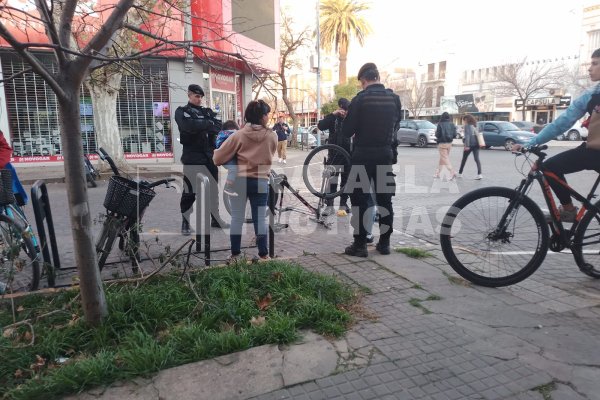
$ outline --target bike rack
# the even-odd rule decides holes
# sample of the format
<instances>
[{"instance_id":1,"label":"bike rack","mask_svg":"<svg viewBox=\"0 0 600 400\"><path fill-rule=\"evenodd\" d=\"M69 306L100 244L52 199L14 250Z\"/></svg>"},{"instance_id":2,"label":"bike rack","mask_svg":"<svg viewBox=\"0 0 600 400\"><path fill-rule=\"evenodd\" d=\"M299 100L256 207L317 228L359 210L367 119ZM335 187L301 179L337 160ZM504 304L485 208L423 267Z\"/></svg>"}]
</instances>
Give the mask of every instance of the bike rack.
<instances>
[{"instance_id":1,"label":"bike rack","mask_svg":"<svg viewBox=\"0 0 600 400\"><path fill-rule=\"evenodd\" d=\"M44 267L53 269L48 271L48 287L55 287L55 280L54 271L61 268L60 260L56 240L50 204L46 185L43 180L37 180L33 185L31 189L32 205L34 213L39 241L39 245L41 249L44 263ZM48 246L47 237L50 239L50 250ZM52 257L49 254L51 249Z\"/></svg>"}]
</instances>

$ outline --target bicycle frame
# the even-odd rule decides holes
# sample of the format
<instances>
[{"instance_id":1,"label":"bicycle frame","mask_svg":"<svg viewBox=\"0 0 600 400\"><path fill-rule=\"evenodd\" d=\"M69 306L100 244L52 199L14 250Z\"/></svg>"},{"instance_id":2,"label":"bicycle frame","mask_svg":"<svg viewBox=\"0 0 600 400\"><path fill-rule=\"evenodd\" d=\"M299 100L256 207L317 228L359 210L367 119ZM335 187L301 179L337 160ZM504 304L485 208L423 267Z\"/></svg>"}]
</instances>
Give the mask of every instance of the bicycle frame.
<instances>
[{"instance_id":1,"label":"bicycle frame","mask_svg":"<svg viewBox=\"0 0 600 400\"><path fill-rule=\"evenodd\" d=\"M513 200L510 203L506 213L502 217L498 227L501 231L496 230L493 235L505 234L507 228L515 214L522 199L528 191L534 180L538 182L542 190L543 195L550 212L552 220L550 226L554 235L558 235L560 246L569 248L571 245L571 239L574 235L584 214L589 210L595 213L599 213L599 208L594 205L590 200L595 197L595 192L600 182L600 174L586 197L585 197L571 187L554 173L545 169L543 162L542 162L546 154L542 153L526 177L521 182L516 190L519 195ZM581 203L582 205L570 229L565 229L560 217L560 212L556 204L550 184L550 180L554 181L567 189L571 196Z\"/></svg>"},{"instance_id":2,"label":"bicycle frame","mask_svg":"<svg viewBox=\"0 0 600 400\"><path fill-rule=\"evenodd\" d=\"M328 228L329 228L328 224L322 220L321 215L321 207L325 201L320 198L318 207L315 207L308 202L305 198L300 195L299 191L293 188L288 181L286 176L284 174L284 178L279 182L275 185L280 186L281 190L276 189L281 195L279 199L279 206L277 209L279 212L279 220L282 212L291 211L296 211L302 213L309 214L302 211L292 207L283 207L283 194L285 189L288 189L292 195L298 199L307 209L311 211L310 215L314 215L316 222Z\"/></svg>"},{"instance_id":3,"label":"bicycle frame","mask_svg":"<svg viewBox=\"0 0 600 400\"><path fill-rule=\"evenodd\" d=\"M31 239L38 255L41 259L40 247L36 236L33 231L33 230L22 209L18 205L14 204L10 204L2 207L2 213L15 220L19 221L25 227L28 234L31 235Z\"/></svg>"}]
</instances>

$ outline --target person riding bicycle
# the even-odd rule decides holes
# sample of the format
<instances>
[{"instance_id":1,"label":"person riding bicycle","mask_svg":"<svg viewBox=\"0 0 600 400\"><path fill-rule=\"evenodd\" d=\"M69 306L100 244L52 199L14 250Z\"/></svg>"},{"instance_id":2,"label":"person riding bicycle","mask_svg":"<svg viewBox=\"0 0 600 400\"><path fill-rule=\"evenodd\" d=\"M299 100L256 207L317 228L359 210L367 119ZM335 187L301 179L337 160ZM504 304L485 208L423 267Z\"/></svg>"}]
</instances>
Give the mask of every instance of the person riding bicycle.
<instances>
[{"instance_id":1,"label":"person riding bicycle","mask_svg":"<svg viewBox=\"0 0 600 400\"><path fill-rule=\"evenodd\" d=\"M10 146L6 140L2 131L0 129L0 169L7 169L11 171L12 175L12 189L15 196L16 201L19 206L23 206L27 204L28 200L28 196L19 179L16 171L14 167L10 162L13 152L13 150Z\"/></svg>"},{"instance_id":2,"label":"person riding bicycle","mask_svg":"<svg viewBox=\"0 0 600 400\"><path fill-rule=\"evenodd\" d=\"M572 102L568 109L553 122L547 125L524 146L517 145L513 146L513 151L519 151L522 147L528 148L548 142L565 132L587 113L590 115L582 125L588 128L588 139L578 147L565 151L547 159L544 163L545 169L553 173L566 183L565 175L584 170L593 170L600 173L600 83L586 90L582 95ZM569 191L562 185L549 178L549 183L556 194L561 204L559 208L561 220L565 222L574 222L579 209L573 205ZM600 82L600 48L594 51L591 56L591 66L587 69L592 82Z\"/></svg>"},{"instance_id":3,"label":"person riding bicycle","mask_svg":"<svg viewBox=\"0 0 600 400\"><path fill-rule=\"evenodd\" d=\"M343 122L347 112L350 101L345 98L340 98L338 101L339 108L326 116L318 122L317 126L321 131L329 130L329 136L328 143L340 146L349 153L351 152L351 139L343 135L342 130ZM348 193L342 193L340 197L340 203L339 210L342 210L349 214L351 209L347 206L347 201L349 197ZM333 207L334 199L329 199L325 201L327 206L321 215L325 216L332 215L335 211ZM340 185L345 186L349 171L342 171L340 179L341 179ZM330 192L337 191L338 181L337 177L330 182Z\"/></svg>"}]
</instances>

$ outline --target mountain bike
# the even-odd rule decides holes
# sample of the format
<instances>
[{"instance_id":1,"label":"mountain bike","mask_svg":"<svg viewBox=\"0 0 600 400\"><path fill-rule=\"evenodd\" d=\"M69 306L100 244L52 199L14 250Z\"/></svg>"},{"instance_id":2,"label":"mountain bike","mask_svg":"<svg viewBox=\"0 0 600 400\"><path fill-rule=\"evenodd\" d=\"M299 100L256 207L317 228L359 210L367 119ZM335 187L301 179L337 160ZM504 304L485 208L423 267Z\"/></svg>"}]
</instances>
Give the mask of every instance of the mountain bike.
<instances>
[{"instance_id":1,"label":"mountain bike","mask_svg":"<svg viewBox=\"0 0 600 400\"><path fill-rule=\"evenodd\" d=\"M0 170L0 291L0 295L22 291L32 291L38 289L40 278L40 266L43 265L42 257L37 239L21 207L17 204L12 189L12 173L8 170Z\"/></svg>"},{"instance_id":2,"label":"mountain bike","mask_svg":"<svg viewBox=\"0 0 600 400\"><path fill-rule=\"evenodd\" d=\"M351 164L348 152L338 145L327 144L313 149L305 159L302 170L303 180L309 192L320 199L315 207L300 192L292 186L286 174L277 174L274 170L270 171L271 190L274 195L275 213L276 220L274 229L277 231L288 227L289 223L281 223L282 216L289 212L295 212L301 214L308 215L309 219L328 229L333 225L333 221L322 215L326 200L332 199L338 196L343 192L344 188L341 184L341 174L349 172ZM231 215L230 198L224 191L222 197L226 209ZM246 222L252 222L249 206L246 207ZM334 190L333 182L337 185Z\"/></svg>"},{"instance_id":3,"label":"mountain bike","mask_svg":"<svg viewBox=\"0 0 600 400\"><path fill-rule=\"evenodd\" d=\"M440 241L444 256L452 268L465 279L482 286L495 287L511 285L522 281L534 273L543 261L549 249L554 252L570 249L579 268L585 275L600 279L600 202L591 203L600 181L600 174L586 197L581 195L553 173L545 168L543 162L546 156L545 145L532 148L516 155L524 155L527 164L531 167L528 173L521 172L525 177L516 189L501 187L488 187L469 192L457 200L447 212L441 225ZM548 180L556 182L565 187L582 206L570 228L566 228L554 199ZM527 196L535 180L539 183L550 214L546 216L535 202ZM531 160L531 155L537 156L536 160Z\"/></svg>"},{"instance_id":4,"label":"mountain bike","mask_svg":"<svg viewBox=\"0 0 600 400\"><path fill-rule=\"evenodd\" d=\"M139 182L122 176L119 170L112 159L103 148L99 148L98 154L102 161L108 162L114 174L109 180L107 192L103 205L107 209L101 232L96 243L96 248L99 269L103 268L117 238L119 238L119 249L130 257L135 272L140 261L139 250L139 238L140 224L145 210L156 194L152 188L163 184L169 187L169 182L175 181L174 177L151 182L143 180Z\"/></svg>"}]
</instances>

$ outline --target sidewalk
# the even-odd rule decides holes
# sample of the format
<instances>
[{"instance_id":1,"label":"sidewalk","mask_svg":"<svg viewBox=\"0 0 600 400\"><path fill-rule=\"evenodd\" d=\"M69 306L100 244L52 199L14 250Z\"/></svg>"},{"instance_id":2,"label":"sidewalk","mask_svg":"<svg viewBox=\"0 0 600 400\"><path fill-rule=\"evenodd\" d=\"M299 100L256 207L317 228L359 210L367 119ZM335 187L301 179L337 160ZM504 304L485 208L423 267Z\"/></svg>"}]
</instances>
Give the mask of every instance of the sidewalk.
<instances>
[{"instance_id":1,"label":"sidewalk","mask_svg":"<svg viewBox=\"0 0 600 400\"><path fill-rule=\"evenodd\" d=\"M394 252L391 256L380 256L371 247L369 259L363 259L337 254L305 255L294 260L305 268L316 272L335 275L352 285L368 289L357 322L342 340L327 340L308 332L303 342L289 347L265 346L234 354L164 370L154 376L87 392L67 399L211 399L453 399L600 399L600 383L598 372L600 365L600 292L597 284L573 268L562 272L570 287L557 280L555 286L541 284L534 276L543 273L543 268L522 284L500 289L475 287L457 277L446 265L440 251L426 243L407 238L406 244L427 248L435 255L422 262Z\"/></svg>"}]
</instances>

